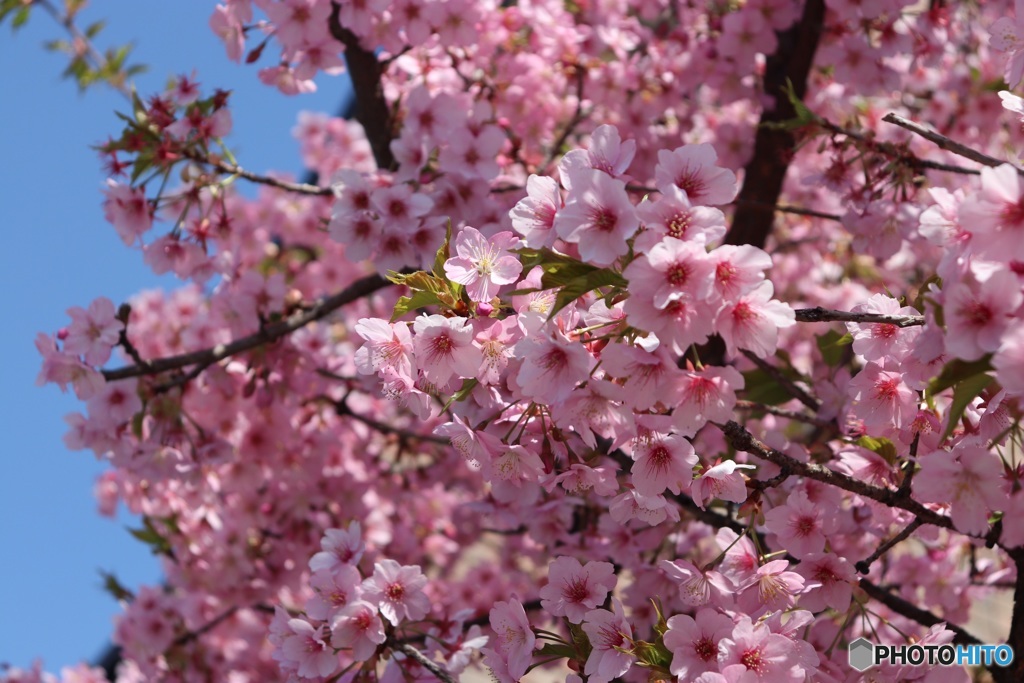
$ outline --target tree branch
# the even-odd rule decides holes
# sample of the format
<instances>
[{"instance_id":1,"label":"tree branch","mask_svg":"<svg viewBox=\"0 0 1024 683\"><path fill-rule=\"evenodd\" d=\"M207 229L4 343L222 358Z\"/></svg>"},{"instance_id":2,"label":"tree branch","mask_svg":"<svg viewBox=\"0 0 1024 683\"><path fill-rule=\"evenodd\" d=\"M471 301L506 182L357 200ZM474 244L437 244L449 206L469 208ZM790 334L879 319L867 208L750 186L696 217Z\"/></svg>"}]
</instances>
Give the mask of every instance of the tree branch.
<instances>
[{"instance_id":1,"label":"tree branch","mask_svg":"<svg viewBox=\"0 0 1024 683\"><path fill-rule=\"evenodd\" d=\"M763 246L773 227L775 210L790 161L796 147L796 137L793 131L765 124L779 123L796 118L797 114L786 93L787 84L791 84L795 97L802 100L807 88L807 81L824 23L825 9L824 0L806 0L802 15L796 24L787 30L778 33L778 50L767 58L764 80L764 93L774 98L774 105L762 112L755 139L754 156L745 168L743 185L737 200L737 208L730 228L724 239L725 244Z\"/></svg>"},{"instance_id":2,"label":"tree branch","mask_svg":"<svg viewBox=\"0 0 1024 683\"><path fill-rule=\"evenodd\" d=\"M897 491L869 484L816 463L804 463L768 446L754 437L743 427L732 420L723 425L718 425L723 432L731 446L738 451L749 453L783 468L787 468L795 474L827 484L876 501L888 506L905 510L917 516L921 522L952 530L967 536L972 536L956 530L949 517L941 515L909 497L899 495Z\"/></svg>"},{"instance_id":3,"label":"tree branch","mask_svg":"<svg viewBox=\"0 0 1024 683\"><path fill-rule=\"evenodd\" d=\"M443 683L456 683L456 679L436 662L430 659L407 643L393 643L393 648L405 654L428 670Z\"/></svg>"},{"instance_id":4,"label":"tree branch","mask_svg":"<svg viewBox=\"0 0 1024 683\"><path fill-rule=\"evenodd\" d=\"M254 334L235 340L225 345L149 361L142 365L138 364L101 372L107 381L113 381L176 370L195 365L205 368L226 358L275 341L294 331L323 318L345 305L392 284L379 275L370 275L359 280L339 292L321 299L309 310L280 321L267 325Z\"/></svg>"},{"instance_id":5,"label":"tree branch","mask_svg":"<svg viewBox=\"0 0 1024 683\"><path fill-rule=\"evenodd\" d=\"M791 395L802 403L811 410L817 412L820 407L819 401L793 382L790 378L785 376L780 370L761 358L748 351L742 351L743 355L756 365L760 369L771 377Z\"/></svg>"},{"instance_id":6,"label":"tree branch","mask_svg":"<svg viewBox=\"0 0 1024 683\"><path fill-rule=\"evenodd\" d=\"M929 169L966 175L981 175L978 170L922 159L912 154L902 147L892 143L875 140L873 134L869 135L842 127L820 116L815 115L814 119L817 124L828 131L845 136L862 143L872 151L892 158L913 168Z\"/></svg>"},{"instance_id":7,"label":"tree branch","mask_svg":"<svg viewBox=\"0 0 1024 683\"><path fill-rule=\"evenodd\" d=\"M858 585L872 598L885 605L895 612L924 626L930 627L944 622L947 629L955 633L953 643L968 645L973 644L982 644L981 640L961 627L942 619L931 612L921 608L900 597L893 594L865 578L861 578ZM991 669L995 673L996 666Z\"/></svg>"},{"instance_id":8,"label":"tree branch","mask_svg":"<svg viewBox=\"0 0 1024 683\"><path fill-rule=\"evenodd\" d=\"M930 141L942 149L989 167L996 167L1010 162L997 159L966 146L894 113L890 112L883 117L882 121L894 124ZM1024 170L1015 167L1019 175L1024 175Z\"/></svg>"},{"instance_id":9,"label":"tree branch","mask_svg":"<svg viewBox=\"0 0 1024 683\"><path fill-rule=\"evenodd\" d=\"M1009 552L1015 564L1016 572L1014 592L1014 603L1011 620L1011 625L1007 641L1016 654L1012 670L1004 670L1006 675L1002 678L994 673L994 677L998 683L1024 680L1024 637L1024 548L1016 548Z\"/></svg>"},{"instance_id":10,"label":"tree branch","mask_svg":"<svg viewBox=\"0 0 1024 683\"><path fill-rule=\"evenodd\" d=\"M378 169L391 170L395 168L396 162L389 146L394 136L392 115L384 96L381 79L383 69L374 52L363 48L355 34L340 24L340 2L332 0L332 10L328 22L331 35L345 46L345 57L356 97L355 118L363 127L372 150Z\"/></svg>"},{"instance_id":11,"label":"tree branch","mask_svg":"<svg viewBox=\"0 0 1024 683\"><path fill-rule=\"evenodd\" d=\"M212 159L187 150L183 150L183 155L193 161L209 165L226 174L240 177L253 182L304 195L324 196L331 195L333 191L328 187L321 187L305 183L295 183L257 174L246 170L238 166L219 159Z\"/></svg>"},{"instance_id":12,"label":"tree branch","mask_svg":"<svg viewBox=\"0 0 1024 683\"><path fill-rule=\"evenodd\" d=\"M895 315L868 313L859 313L814 307L805 309L795 309L796 321L801 322L850 322L864 324L890 324L901 328L924 325L926 318L922 315Z\"/></svg>"}]
</instances>

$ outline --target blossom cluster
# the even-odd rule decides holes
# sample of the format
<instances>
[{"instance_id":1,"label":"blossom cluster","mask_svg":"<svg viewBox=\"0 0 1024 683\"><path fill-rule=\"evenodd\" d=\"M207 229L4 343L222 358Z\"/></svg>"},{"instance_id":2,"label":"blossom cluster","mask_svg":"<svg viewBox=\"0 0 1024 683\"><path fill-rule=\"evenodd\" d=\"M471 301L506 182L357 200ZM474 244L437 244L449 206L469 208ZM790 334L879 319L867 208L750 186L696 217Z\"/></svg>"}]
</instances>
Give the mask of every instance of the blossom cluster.
<instances>
[{"instance_id":1,"label":"blossom cluster","mask_svg":"<svg viewBox=\"0 0 1024 683\"><path fill-rule=\"evenodd\" d=\"M86 408L68 417L68 446L92 451L111 465L96 486L103 514L123 503L143 520L133 534L163 558L166 585L129 590L110 580L107 587L126 605L114 635L124 654L117 680L446 680L478 666L507 683L544 669L572 683L646 679L731 683L859 680L844 650L851 641L941 644L971 637L971 611L981 599L1000 600L1018 579L1024 530L1013 523L1024 502L1019 426L1024 380L1023 208L1019 171L999 161L1024 142L1017 120L1006 121L996 91L1020 81L1019 19L1004 4L752 0L740 3L382 0L227 0L209 22L236 61L274 60L258 76L287 95L310 91L317 77L374 60L377 81L356 94L388 121L303 115L294 131L304 161L318 176L305 182L255 173L234 159L223 140L231 125L227 94L202 97L196 77L180 77L162 94L134 104L122 134L101 147L109 180L103 210L119 236L158 272L173 272L186 283L171 292L144 292L119 309L105 297L70 311L67 328L38 338L42 381L73 389ZM881 119L886 110L931 124L992 162L980 169ZM768 90L799 35L821 38L792 90ZM870 673L877 681L969 680L966 670L883 666ZM759 213L769 219L759 241L738 238ZM791 137L784 154L763 141L780 131ZM251 199L233 189L244 181L262 185ZM12 669L5 682L47 676ZM96 675L83 668L62 674L67 682ZM780 189L767 205L763 186L773 179ZM788 96L795 119L777 119Z\"/></svg>"}]
</instances>

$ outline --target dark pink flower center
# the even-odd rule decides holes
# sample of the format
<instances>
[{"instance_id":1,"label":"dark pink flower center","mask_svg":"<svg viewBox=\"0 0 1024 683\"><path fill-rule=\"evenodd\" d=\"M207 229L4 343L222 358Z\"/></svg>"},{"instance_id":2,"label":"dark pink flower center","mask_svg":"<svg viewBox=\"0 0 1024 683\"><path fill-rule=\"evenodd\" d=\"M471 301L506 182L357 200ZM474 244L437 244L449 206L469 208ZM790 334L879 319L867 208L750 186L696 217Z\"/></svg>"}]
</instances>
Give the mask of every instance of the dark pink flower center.
<instances>
[{"instance_id":1,"label":"dark pink flower center","mask_svg":"<svg viewBox=\"0 0 1024 683\"><path fill-rule=\"evenodd\" d=\"M564 585L563 590L563 597L569 602L579 604L589 597L590 592L585 578L576 577Z\"/></svg>"},{"instance_id":2,"label":"dark pink flower center","mask_svg":"<svg viewBox=\"0 0 1024 683\"><path fill-rule=\"evenodd\" d=\"M705 636L694 643L694 649L696 656L704 662L708 662L717 659L718 651L717 646L709 637Z\"/></svg>"}]
</instances>

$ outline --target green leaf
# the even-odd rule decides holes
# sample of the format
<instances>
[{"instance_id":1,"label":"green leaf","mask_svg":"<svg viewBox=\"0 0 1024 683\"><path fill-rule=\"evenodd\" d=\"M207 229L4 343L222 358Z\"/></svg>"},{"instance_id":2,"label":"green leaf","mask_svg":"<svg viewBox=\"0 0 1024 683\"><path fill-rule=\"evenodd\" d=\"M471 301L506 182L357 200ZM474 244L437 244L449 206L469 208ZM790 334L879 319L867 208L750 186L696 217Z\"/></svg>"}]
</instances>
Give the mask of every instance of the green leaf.
<instances>
[{"instance_id":1,"label":"green leaf","mask_svg":"<svg viewBox=\"0 0 1024 683\"><path fill-rule=\"evenodd\" d=\"M390 322L394 323L408 313L430 305L438 305L442 303L435 292L421 290L414 292L412 296L402 296L396 302Z\"/></svg>"},{"instance_id":2,"label":"green leaf","mask_svg":"<svg viewBox=\"0 0 1024 683\"><path fill-rule=\"evenodd\" d=\"M939 376L931 380L928 387L929 394L934 395L964 380L993 369L991 363L992 354L988 354L977 360L973 361L966 361L955 359L945 365Z\"/></svg>"},{"instance_id":3,"label":"green leaf","mask_svg":"<svg viewBox=\"0 0 1024 683\"><path fill-rule=\"evenodd\" d=\"M462 386L452 396L446 403L442 412L447 410L454 402L460 402L466 399L480 382L475 378L469 378L464 380Z\"/></svg>"},{"instance_id":4,"label":"green leaf","mask_svg":"<svg viewBox=\"0 0 1024 683\"><path fill-rule=\"evenodd\" d=\"M123 586L114 574L100 570L100 575L103 580L103 589L118 601L130 601L134 599L134 593Z\"/></svg>"},{"instance_id":5,"label":"green leaf","mask_svg":"<svg viewBox=\"0 0 1024 683\"><path fill-rule=\"evenodd\" d=\"M31 5L23 5L15 14L11 25L13 30L15 31L25 24L28 20L30 15L30 9Z\"/></svg>"},{"instance_id":6,"label":"green leaf","mask_svg":"<svg viewBox=\"0 0 1024 683\"><path fill-rule=\"evenodd\" d=\"M943 441L951 434L960 420L966 408L993 380L991 376L983 373L972 376L958 383L954 388L953 400L949 408L947 419L947 425L942 436Z\"/></svg>"},{"instance_id":7,"label":"green leaf","mask_svg":"<svg viewBox=\"0 0 1024 683\"><path fill-rule=\"evenodd\" d=\"M448 279L444 269L444 264L450 257L450 244L452 232L452 223L450 218L447 223L445 238L441 246L436 253L435 259L433 267L433 272L436 277L446 280Z\"/></svg>"},{"instance_id":8,"label":"green leaf","mask_svg":"<svg viewBox=\"0 0 1024 683\"><path fill-rule=\"evenodd\" d=\"M823 360L831 367L836 367L841 363L844 353L843 347L853 342L850 334L841 334L835 330L830 330L825 333L816 336L816 343Z\"/></svg>"},{"instance_id":9,"label":"green leaf","mask_svg":"<svg viewBox=\"0 0 1024 683\"><path fill-rule=\"evenodd\" d=\"M562 657L570 659L574 659L577 655L575 649L571 646L552 642L548 642L539 650L539 654L546 657Z\"/></svg>"},{"instance_id":10,"label":"green leaf","mask_svg":"<svg viewBox=\"0 0 1024 683\"><path fill-rule=\"evenodd\" d=\"M49 51L58 52L69 52L71 48L71 44L64 40L57 39L44 42L44 48Z\"/></svg>"},{"instance_id":11,"label":"green leaf","mask_svg":"<svg viewBox=\"0 0 1024 683\"><path fill-rule=\"evenodd\" d=\"M625 287L627 283L619 274L607 269L595 269L587 273L572 279L565 283L557 292L554 306L549 314L548 319L552 318L563 308L585 294L598 288L607 286L620 287ZM547 288L547 283L541 283Z\"/></svg>"},{"instance_id":12,"label":"green leaf","mask_svg":"<svg viewBox=\"0 0 1024 683\"><path fill-rule=\"evenodd\" d=\"M152 167L152 158L149 156L138 156L132 164L132 172L130 178L130 182L134 185L144 173Z\"/></svg>"},{"instance_id":13,"label":"green leaf","mask_svg":"<svg viewBox=\"0 0 1024 683\"><path fill-rule=\"evenodd\" d=\"M95 22L87 27L84 32L88 39L92 39L96 37L102 30L105 26L105 21L101 20Z\"/></svg>"},{"instance_id":14,"label":"green leaf","mask_svg":"<svg viewBox=\"0 0 1024 683\"><path fill-rule=\"evenodd\" d=\"M143 517L143 527L138 529L128 529L129 533L135 538L150 546L151 552L155 554L164 555L173 557L173 551L169 542L157 529L153 523L152 519L148 517ZM173 528L176 528L176 522Z\"/></svg>"},{"instance_id":15,"label":"green leaf","mask_svg":"<svg viewBox=\"0 0 1024 683\"><path fill-rule=\"evenodd\" d=\"M779 405L787 402L794 397L772 377L760 369L754 369L743 373L745 383L744 398L752 402L768 405Z\"/></svg>"},{"instance_id":16,"label":"green leaf","mask_svg":"<svg viewBox=\"0 0 1024 683\"><path fill-rule=\"evenodd\" d=\"M877 454L887 461L890 465L894 465L897 461L898 455L895 445L889 439L881 437L873 437L865 435L857 439L856 444Z\"/></svg>"}]
</instances>

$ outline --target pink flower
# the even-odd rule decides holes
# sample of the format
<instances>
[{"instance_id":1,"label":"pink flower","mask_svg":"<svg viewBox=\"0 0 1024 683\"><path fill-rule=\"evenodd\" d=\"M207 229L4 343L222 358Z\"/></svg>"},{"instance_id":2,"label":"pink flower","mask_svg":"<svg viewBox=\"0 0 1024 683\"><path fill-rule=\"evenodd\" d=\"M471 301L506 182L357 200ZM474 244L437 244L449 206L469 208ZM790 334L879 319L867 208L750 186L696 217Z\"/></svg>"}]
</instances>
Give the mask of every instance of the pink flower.
<instances>
[{"instance_id":1,"label":"pink flower","mask_svg":"<svg viewBox=\"0 0 1024 683\"><path fill-rule=\"evenodd\" d=\"M923 502L942 503L949 504L952 521L956 529L966 534L983 535L989 530L988 518L992 510L1002 509L1006 502L1006 495L1002 489L1003 467L999 459L977 441L965 441L958 445L953 452L937 451L921 458L922 467L913 480L913 492Z\"/></svg>"},{"instance_id":2,"label":"pink flower","mask_svg":"<svg viewBox=\"0 0 1024 683\"><path fill-rule=\"evenodd\" d=\"M887 431L901 428L912 421L917 414L918 400L917 394L904 383L902 373L886 370L877 363L869 361L859 374L850 381L849 389L855 401L854 412L863 422L866 428Z\"/></svg>"},{"instance_id":3,"label":"pink flower","mask_svg":"<svg viewBox=\"0 0 1024 683\"><path fill-rule=\"evenodd\" d=\"M812 588L800 596L799 607L818 613L828 607L844 613L849 607L852 597L853 587L856 581L856 570L846 559L832 553L812 553L804 557L794 571L804 577L808 585L818 584L817 588Z\"/></svg>"},{"instance_id":4,"label":"pink flower","mask_svg":"<svg viewBox=\"0 0 1024 683\"><path fill-rule=\"evenodd\" d=\"M724 597L731 594L733 590L728 580L719 572L709 569L701 569L689 561L683 560L670 561L663 560L658 564L666 574L677 583L681 600L687 607L698 607L710 604L715 605L722 604Z\"/></svg>"},{"instance_id":5,"label":"pink flower","mask_svg":"<svg viewBox=\"0 0 1024 683\"><path fill-rule=\"evenodd\" d=\"M969 226L972 233L971 248L980 255L1003 263L1013 260L1024 260L1024 240L1020 239L1024 231L1024 199L1021 195L1021 186L1016 169L1007 163L995 168L981 168L981 190L972 198L968 198L961 204L959 217L962 225Z\"/></svg>"},{"instance_id":6,"label":"pink flower","mask_svg":"<svg viewBox=\"0 0 1024 683\"><path fill-rule=\"evenodd\" d=\"M628 252L627 240L639 229L639 222L633 205L626 191L624 182L613 178L603 172L591 169L581 169L573 172L572 191L567 195L565 207L556 215L554 228L558 235L567 242L577 244L581 258L585 261L600 266L607 266Z\"/></svg>"},{"instance_id":7,"label":"pink flower","mask_svg":"<svg viewBox=\"0 0 1024 683\"><path fill-rule=\"evenodd\" d=\"M417 228L419 220L429 212L433 205L433 200L426 196L416 192L406 183L392 186L373 189L371 193L371 204L383 222L386 229L399 234L404 234L412 232Z\"/></svg>"},{"instance_id":8,"label":"pink flower","mask_svg":"<svg viewBox=\"0 0 1024 683\"><path fill-rule=\"evenodd\" d=\"M359 600L350 604L335 615L331 623L331 646L340 649L351 649L352 657L357 661L369 660L386 638L383 624L374 605L363 600Z\"/></svg>"},{"instance_id":9,"label":"pink flower","mask_svg":"<svg viewBox=\"0 0 1024 683\"><path fill-rule=\"evenodd\" d=\"M847 327L853 338L853 351L869 361L882 359L887 356L902 358L909 352L913 341L920 333L920 328L900 328L895 325L882 323L847 323ZM912 307L901 307L896 299L882 294L875 294L867 302L854 306L850 311L860 313L884 314L900 316L909 315L920 315L918 311Z\"/></svg>"},{"instance_id":10,"label":"pink flower","mask_svg":"<svg viewBox=\"0 0 1024 683\"><path fill-rule=\"evenodd\" d=\"M647 410L661 403L671 405L673 394L673 379L680 374L674 358L665 348L660 346L650 351L638 346L622 343L612 343L601 352L602 368L612 377L625 379L624 390L624 401L637 412Z\"/></svg>"},{"instance_id":11,"label":"pink flower","mask_svg":"<svg viewBox=\"0 0 1024 683\"><path fill-rule=\"evenodd\" d=\"M517 680L523 676L531 663L536 637L530 627L524 608L518 599L514 598L510 602L496 602L489 613L491 627L495 634L495 650L486 649L482 650L504 664L512 680Z\"/></svg>"},{"instance_id":12,"label":"pink flower","mask_svg":"<svg viewBox=\"0 0 1024 683\"><path fill-rule=\"evenodd\" d=\"M685 241L700 241L710 244L722 238L726 231L726 223L724 215L720 210L702 206L694 206L684 190L673 184L659 187L661 198L656 201L645 198L637 208L637 214L646 229L636 240L635 249L639 252L646 252L666 236Z\"/></svg>"},{"instance_id":13,"label":"pink flower","mask_svg":"<svg viewBox=\"0 0 1024 683\"><path fill-rule=\"evenodd\" d=\"M516 378L523 396L544 404L555 404L568 398L578 383L587 379L594 364L594 359L581 344L571 342L559 332L555 331L549 335L541 337L529 337L517 343L514 348L514 354L524 359Z\"/></svg>"},{"instance_id":14,"label":"pink flower","mask_svg":"<svg viewBox=\"0 0 1024 683\"><path fill-rule=\"evenodd\" d=\"M961 282L954 283L944 289L945 301L943 309L947 332L945 338L947 354L966 360L977 360L986 353L993 352L999 348L1002 336L1010 321L1010 317L1024 300L1017 275L1007 270L1000 270L993 273L984 282L978 283L971 275Z\"/></svg>"},{"instance_id":15,"label":"pink flower","mask_svg":"<svg viewBox=\"0 0 1024 683\"><path fill-rule=\"evenodd\" d=\"M228 57L231 61L240 62L245 49L245 33L242 22L231 7L218 5L209 19L209 27L225 44Z\"/></svg>"},{"instance_id":16,"label":"pink flower","mask_svg":"<svg viewBox=\"0 0 1024 683\"><path fill-rule=\"evenodd\" d=\"M407 324L401 323L397 325L378 318L364 318L359 320L355 326L356 333L368 343L357 349L354 357L356 368L361 374L380 374L387 370L392 370L404 377L411 379L415 376L415 367L413 363L413 342Z\"/></svg>"},{"instance_id":17,"label":"pink flower","mask_svg":"<svg viewBox=\"0 0 1024 683\"><path fill-rule=\"evenodd\" d=\"M310 585L315 593L306 601L306 613L310 618L322 621L330 621L340 610L360 597L362 577L354 566L348 565L340 565L332 570L325 569L314 573L310 578Z\"/></svg>"},{"instance_id":18,"label":"pink flower","mask_svg":"<svg viewBox=\"0 0 1024 683\"><path fill-rule=\"evenodd\" d=\"M744 378L735 368L728 366L707 366L699 371L685 371L675 384L675 394L674 409L672 414L674 427L685 436L692 436L709 421L723 423L732 418L732 413L736 403L735 391L744 389Z\"/></svg>"},{"instance_id":19,"label":"pink flower","mask_svg":"<svg viewBox=\"0 0 1024 683\"><path fill-rule=\"evenodd\" d=\"M564 616L572 623L577 624L581 623L588 609L593 609L600 605L617 581L612 564L607 562L588 562L584 567L575 558L564 556L556 559L549 567L549 581L540 591L542 607L554 616Z\"/></svg>"},{"instance_id":20,"label":"pink flower","mask_svg":"<svg viewBox=\"0 0 1024 683\"><path fill-rule=\"evenodd\" d=\"M784 504L771 509L765 513L765 527L777 536L779 543L795 557L800 559L813 553L819 553L824 549L827 529L830 533L835 529L834 516L824 517L823 510L811 502L803 490L797 490L786 499Z\"/></svg>"},{"instance_id":21,"label":"pink flower","mask_svg":"<svg viewBox=\"0 0 1024 683\"><path fill-rule=\"evenodd\" d=\"M93 366L101 366L109 360L113 347L118 343L120 331L125 325L117 319L113 303L105 297L100 297L92 302L87 310L77 307L70 308L67 312L72 319L67 331L67 336L64 341L64 352L83 356L86 363Z\"/></svg>"},{"instance_id":22,"label":"pink flower","mask_svg":"<svg viewBox=\"0 0 1024 683\"><path fill-rule=\"evenodd\" d=\"M714 274L713 285L714 292L721 300L729 302L735 301L741 296L755 289L765 279L764 271L772 267L772 260L770 255L758 248L748 245L722 245L710 252L709 257L713 265Z\"/></svg>"},{"instance_id":23,"label":"pink flower","mask_svg":"<svg viewBox=\"0 0 1024 683\"><path fill-rule=\"evenodd\" d=\"M633 414L622 405L625 393L622 387L607 381L591 379L586 385L575 391L562 403L552 406L552 418L563 428L571 427L589 447L595 448L597 444L597 437L612 439L614 449L629 439L633 432Z\"/></svg>"},{"instance_id":24,"label":"pink flower","mask_svg":"<svg viewBox=\"0 0 1024 683\"><path fill-rule=\"evenodd\" d=\"M662 150L658 151L658 163L655 170L657 186L662 187L673 184L686 192L689 201L694 205L726 205L734 199L738 190L735 174L728 170L716 166L717 155L712 145L705 143L692 145L685 145L672 151Z\"/></svg>"},{"instance_id":25,"label":"pink flower","mask_svg":"<svg viewBox=\"0 0 1024 683\"><path fill-rule=\"evenodd\" d=\"M459 415L453 415L453 421L437 426L433 433L439 436L444 436L449 438L453 447L461 453L473 468L479 469L483 463L488 463L500 453L505 447L498 437L492 435L482 430L478 431L473 429Z\"/></svg>"},{"instance_id":26,"label":"pink flower","mask_svg":"<svg viewBox=\"0 0 1024 683\"><path fill-rule=\"evenodd\" d=\"M338 669L338 657L325 643L320 629L316 628L304 619L295 618L286 622L291 633L285 637L281 645L281 654L296 665L298 676L305 678L321 678L328 677Z\"/></svg>"},{"instance_id":27,"label":"pink flower","mask_svg":"<svg viewBox=\"0 0 1024 683\"><path fill-rule=\"evenodd\" d=\"M376 563L373 576L365 580L363 586L363 599L378 604L381 614L396 626L404 620L417 621L424 618L430 611L430 603L423 589L427 581L419 566L403 566L391 559L385 559Z\"/></svg>"},{"instance_id":28,"label":"pink flower","mask_svg":"<svg viewBox=\"0 0 1024 683\"><path fill-rule=\"evenodd\" d=\"M637 519L651 526L656 526L667 520L678 522L680 518L678 507L661 496L645 496L634 489L621 494L614 499L609 507L609 513L613 520L619 524L624 524L632 519Z\"/></svg>"},{"instance_id":29,"label":"pink flower","mask_svg":"<svg viewBox=\"0 0 1024 683\"><path fill-rule=\"evenodd\" d=\"M310 571L316 572L324 570L329 571L335 571L340 567L357 565L362 556L365 549L362 539L361 526L359 522L352 521L347 530L332 528L326 530L321 541L322 550L314 555L309 562Z\"/></svg>"},{"instance_id":30,"label":"pink flower","mask_svg":"<svg viewBox=\"0 0 1024 683\"><path fill-rule=\"evenodd\" d=\"M794 643L784 636L772 633L764 623L753 624L749 616L743 615L736 624L731 634L720 641L719 667L728 683L798 683L806 679L806 674L796 661Z\"/></svg>"},{"instance_id":31,"label":"pink flower","mask_svg":"<svg viewBox=\"0 0 1024 683\"><path fill-rule=\"evenodd\" d=\"M511 232L500 232L488 239L474 228L467 226L456 237L454 245L458 256L450 258L444 263L444 270L449 279L464 286L472 301L487 302L496 297L501 285L510 284L517 280L522 270L522 265L515 256L507 253L519 243Z\"/></svg>"},{"instance_id":32,"label":"pink flower","mask_svg":"<svg viewBox=\"0 0 1024 683\"><path fill-rule=\"evenodd\" d=\"M668 630L664 635L664 644L674 654L669 670L681 680L691 680L705 672L714 672L718 670L719 643L733 632L734 625L732 619L710 608L699 609L694 617L687 615L672 616L667 622Z\"/></svg>"},{"instance_id":33,"label":"pink flower","mask_svg":"<svg viewBox=\"0 0 1024 683\"><path fill-rule=\"evenodd\" d=\"M623 271L623 275L630 283L631 296L649 298L656 309L664 309L670 302L682 299L686 301L702 301L711 293L713 266L702 242L686 242L670 237L665 237L650 249L648 253L636 259Z\"/></svg>"},{"instance_id":34,"label":"pink flower","mask_svg":"<svg viewBox=\"0 0 1024 683\"><path fill-rule=\"evenodd\" d=\"M527 196L519 201L509 213L513 228L523 236L525 245L531 248L551 247L558 236L553 228L556 214L562 207L562 198L556 181L552 178L544 176L530 175L526 183Z\"/></svg>"},{"instance_id":35,"label":"pink flower","mask_svg":"<svg viewBox=\"0 0 1024 683\"><path fill-rule=\"evenodd\" d=\"M113 180L107 180L108 187L104 191L106 198L103 204L105 218L113 225L124 243L130 246L134 244L152 227L153 211L146 197L143 189L120 184Z\"/></svg>"},{"instance_id":36,"label":"pink flower","mask_svg":"<svg viewBox=\"0 0 1024 683\"><path fill-rule=\"evenodd\" d=\"M463 318L447 318L440 314L428 315L424 314L416 319L413 326L415 332L414 345L416 358L419 366L428 380L441 387L447 384L453 375L463 378L474 378L480 368L482 357L481 351L473 343L473 330L469 321Z\"/></svg>"},{"instance_id":37,"label":"pink flower","mask_svg":"<svg viewBox=\"0 0 1024 683\"><path fill-rule=\"evenodd\" d=\"M512 356L512 350L514 343L521 339L523 335L519 329L517 316L512 315L500 320L496 320L477 333L475 340L481 350L482 362L476 377L483 385L495 385L500 383L504 372ZM480 323L486 325L487 319Z\"/></svg>"},{"instance_id":38,"label":"pink flower","mask_svg":"<svg viewBox=\"0 0 1024 683\"><path fill-rule=\"evenodd\" d=\"M585 665L584 673L588 676L588 680L597 683L607 683L624 675L631 667L634 657L623 650L627 650L631 647L632 631L626 618L620 600L612 598L612 612L602 609L593 610L586 613L582 627L589 639L592 649Z\"/></svg>"},{"instance_id":39,"label":"pink flower","mask_svg":"<svg viewBox=\"0 0 1024 683\"><path fill-rule=\"evenodd\" d=\"M998 377L998 381L1007 392L1017 395L1024 395L1024 325L1018 320L1007 334L1003 336L999 348L993 358L992 363Z\"/></svg>"},{"instance_id":40,"label":"pink flower","mask_svg":"<svg viewBox=\"0 0 1024 683\"><path fill-rule=\"evenodd\" d=\"M632 456L635 461L631 471L633 486L643 495L660 495L667 488L675 494L689 489L693 476L693 468L698 461L692 445L682 437L676 434L664 435L656 434L634 449Z\"/></svg>"},{"instance_id":41,"label":"pink flower","mask_svg":"<svg viewBox=\"0 0 1024 683\"><path fill-rule=\"evenodd\" d=\"M725 461L703 471L699 477L695 479L691 487L691 495L694 501L701 509L705 509L705 505L715 498L740 503L744 502L747 497L747 493L745 481L738 469L754 469L753 465L738 464L734 461Z\"/></svg>"},{"instance_id":42,"label":"pink flower","mask_svg":"<svg viewBox=\"0 0 1024 683\"><path fill-rule=\"evenodd\" d=\"M716 319L716 329L725 341L727 352L730 356L735 356L740 349L748 350L758 357L763 358L774 354L778 345L778 329L795 325L795 313L790 306L780 301L770 300L773 293L773 284L769 281L764 281L734 303L727 303L719 312Z\"/></svg>"},{"instance_id":43,"label":"pink flower","mask_svg":"<svg viewBox=\"0 0 1024 683\"><path fill-rule=\"evenodd\" d=\"M580 169L593 169L601 171L612 177L618 177L625 173L634 157L637 143L633 140L622 142L617 127L604 123L592 132L589 150L577 149L566 152L559 164L559 174L565 188L572 191L572 177Z\"/></svg>"},{"instance_id":44,"label":"pink flower","mask_svg":"<svg viewBox=\"0 0 1024 683\"><path fill-rule=\"evenodd\" d=\"M626 300L624 308L630 324L638 329L645 330L655 334L657 339L675 354L684 354L691 345L704 343L714 331L714 309L701 302L687 301L682 298L671 300L662 308L656 307L650 297L634 293Z\"/></svg>"},{"instance_id":45,"label":"pink flower","mask_svg":"<svg viewBox=\"0 0 1024 683\"><path fill-rule=\"evenodd\" d=\"M990 45L993 49L1009 53L1004 75L1010 89L1016 87L1024 77L1024 31L1024 1L1015 0L1015 18L1002 17L990 27Z\"/></svg>"}]
</instances>

